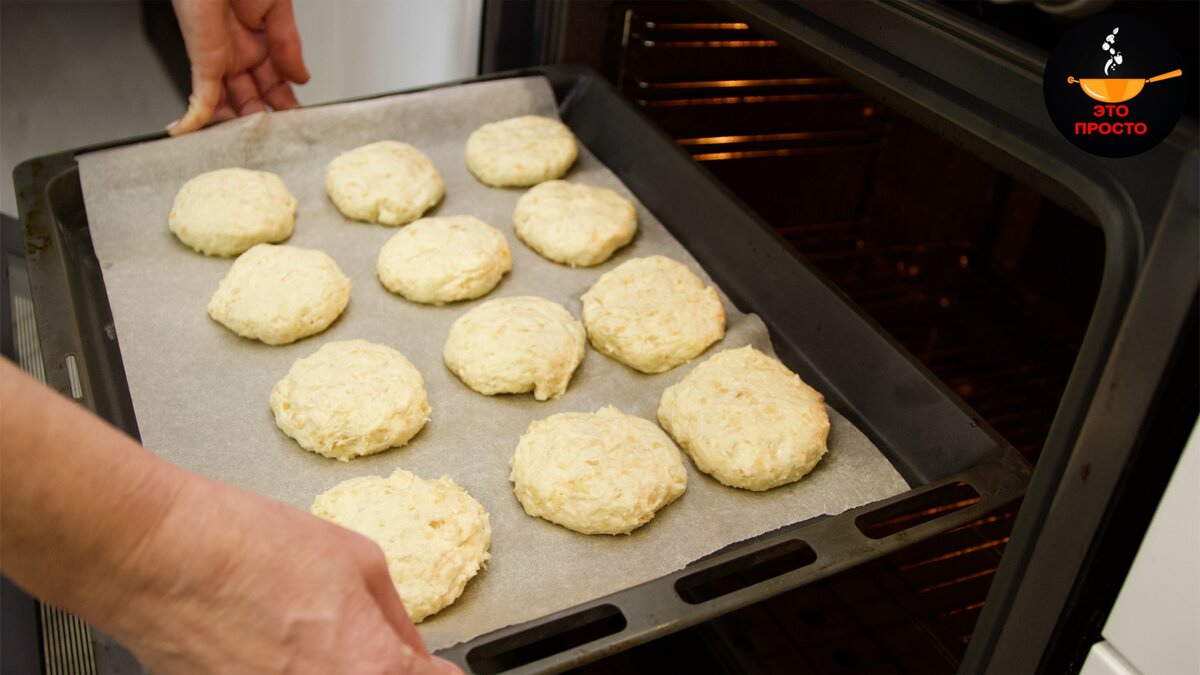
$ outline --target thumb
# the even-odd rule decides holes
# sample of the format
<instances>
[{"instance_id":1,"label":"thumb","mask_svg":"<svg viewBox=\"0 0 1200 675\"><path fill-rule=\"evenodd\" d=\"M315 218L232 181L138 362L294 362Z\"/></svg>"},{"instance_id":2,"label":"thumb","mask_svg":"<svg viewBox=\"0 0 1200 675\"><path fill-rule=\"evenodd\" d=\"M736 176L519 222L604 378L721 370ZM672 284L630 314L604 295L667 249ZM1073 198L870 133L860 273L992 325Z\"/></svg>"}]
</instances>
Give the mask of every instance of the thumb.
<instances>
[{"instance_id":1,"label":"thumb","mask_svg":"<svg viewBox=\"0 0 1200 675\"><path fill-rule=\"evenodd\" d=\"M366 571L365 578L367 590L378 607L383 616L403 642L411 646L420 657L428 658L429 654L419 633L409 616L389 574L382 552L375 547L376 555L372 556L372 564Z\"/></svg>"},{"instance_id":2,"label":"thumb","mask_svg":"<svg viewBox=\"0 0 1200 675\"><path fill-rule=\"evenodd\" d=\"M186 133L200 129L212 118L213 114L220 102L223 89L219 78L210 77L193 74L193 91L189 98L189 105L183 117L167 127L168 132L173 136Z\"/></svg>"},{"instance_id":3,"label":"thumb","mask_svg":"<svg viewBox=\"0 0 1200 675\"><path fill-rule=\"evenodd\" d=\"M455 663L437 656L431 656L431 664L438 675L463 675L463 671Z\"/></svg>"}]
</instances>

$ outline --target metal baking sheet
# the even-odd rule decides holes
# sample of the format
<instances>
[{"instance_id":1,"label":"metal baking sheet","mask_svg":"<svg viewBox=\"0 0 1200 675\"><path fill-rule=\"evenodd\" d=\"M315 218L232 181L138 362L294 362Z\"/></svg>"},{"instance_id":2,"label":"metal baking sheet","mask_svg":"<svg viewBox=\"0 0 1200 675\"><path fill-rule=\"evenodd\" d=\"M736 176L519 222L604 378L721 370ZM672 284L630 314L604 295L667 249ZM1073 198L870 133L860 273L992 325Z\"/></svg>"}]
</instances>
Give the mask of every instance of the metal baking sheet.
<instances>
[{"instance_id":1,"label":"metal baking sheet","mask_svg":"<svg viewBox=\"0 0 1200 675\"><path fill-rule=\"evenodd\" d=\"M468 174L461 158L466 136L481 123L527 113L557 116L554 94L543 78L515 78L317 108L253 116L182 138L159 140L81 156L80 173L93 243L103 274L141 437L147 448L184 467L306 509L316 494L347 478L405 468L428 478L448 474L484 504L493 518L493 560L455 605L420 625L425 638L435 650L511 624L530 620L661 576L731 543L820 515L837 513L908 490L908 484L865 436L834 411L829 455L812 475L797 484L761 494L729 489L689 467L689 491L648 525L627 537L586 537L525 515L511 493L506 462L529 421L562 411L594 410L608 403L652 420L661 390L685 376L694 363L654 377L639 374L590 349L564 397L539 404L530 395L485 397L468 390L442 364L441 349L451 321L488 298L532 294L561 302L578 316L580 296L602 273L632 257L661 253L681 260L707 279L697 262L639 202L640 231L633 244L597 268L571 269L545 261L521 244L512 232L511 211L522 191L486 188ZM255 167L280 174L300 203L293 245L326 250L354 281L348 312L325 333L287 346L271 347L239 338L206 317L205 304L232 261L199 256L180 244L164 226L175 192L190 176L225 166ZM441 307L417 306L387 292L374 277L374 258L395 229L345 220L324 196L325 164L342 151L384 138L408 141L428 154L446 178L447 196L432 215L474 214L502 230L509 239L515 270L484 299ZM266 400L271 388L295 361L330 341L354 338L389 344L406 354L425 376L433 410L431 423L407 447L343 464L305 452L275 428ZM769 333L757 317L742 313L723 295L729 321L727 337L707 352L750 344L771 352ZM610 170L585 149L567 179L608 187L634 198Z\"/></svg>"}]
</instances>

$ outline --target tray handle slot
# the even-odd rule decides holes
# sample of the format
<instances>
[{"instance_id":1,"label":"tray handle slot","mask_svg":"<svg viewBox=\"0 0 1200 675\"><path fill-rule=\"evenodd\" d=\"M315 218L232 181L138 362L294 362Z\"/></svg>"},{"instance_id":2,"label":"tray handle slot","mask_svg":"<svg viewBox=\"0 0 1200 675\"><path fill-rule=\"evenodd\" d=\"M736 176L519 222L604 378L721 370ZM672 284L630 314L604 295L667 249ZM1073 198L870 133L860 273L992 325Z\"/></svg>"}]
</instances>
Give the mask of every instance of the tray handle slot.
<instances>
[{"instance_id":1,"label":"tray handle slot","mask_svg":"<svg viewBox=\"0 0 1200 675\"><path fill-rule=\"evenodd\" d=\"M968 483L957 481L930 489L856 517L854 521L856 527L865 536L874 540L883 539L977 504L981 501L980 493Z\"/></svg>"},{"instance_id":2,"label":"tray handle slot","mask_svg":"<svg viewBox=\"0 0 1200 675\"><path fill-rule=\"evenodd\" d=\"M471 672L481 675L489 675L508 671L617 633L625 629L627 621L620 609L611 603L596 606L476 647L467 653L466 660Z\"/></svg>"},{"instance_id":3,"label":"tray handle slot","mask_svg":"<svg viewBox=\"0 0 1200 675\"><path fill-rule=\"evenodd\" d=\"M817 560L817 555L808 543L799 539L791 539L747 555L717 565L678 579L675 584L675 591L684 602L695 605L732 593L812 564Z\"/></svg>"}]
</instances>

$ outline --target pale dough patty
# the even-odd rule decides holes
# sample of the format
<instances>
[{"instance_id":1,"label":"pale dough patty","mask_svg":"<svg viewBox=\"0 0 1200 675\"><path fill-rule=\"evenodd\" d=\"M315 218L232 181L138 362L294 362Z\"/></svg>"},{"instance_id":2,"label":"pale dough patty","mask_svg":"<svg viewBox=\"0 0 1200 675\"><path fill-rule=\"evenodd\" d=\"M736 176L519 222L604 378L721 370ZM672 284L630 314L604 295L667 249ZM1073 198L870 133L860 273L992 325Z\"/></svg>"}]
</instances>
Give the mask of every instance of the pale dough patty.
<instances>
[{"instance_id":1,"label":"pale dough patty","mask_svg":"<svg viewBox=\"0 0 1200 675\"><path fill-rule=\"evenodd\" d=\"M334 322L347 306L351 290L351 280L341 272L334 260L324 252L283 245L258 244L236 259L208 304L208 313L215 320L239 335L271 345L287 344L321 332Z\"/></svg>"},{"instance_id":2,"label":"pale dough patty","mask_svg":"<svg viewBox=\"0 0 1200 675\"><path fill-rule=\"evenodd\" d=\"M226 168L201 174L187 181L177 194L168 218L169 229L185 244L203 254L222 257L235 256L260 243L274 243L285 240L293 233L297 202L278 175L271 173L240 168Z\"/></svg>"},{"instance_id":3,"label":"pale dough patty","mask_svg":"<svg viewBox=\"0 0 1200 675\"><path fill-rule=\"evenodd\" d=\"M667 435L652 422L623 413L608 405L594 413L561 413L532 423L520 440L510 463L515 494L527 513L584 534L627 534L651 520L657 511L680 497L686 491L687 473L679 450Z\"/></svg>"},{"instance_id":4,"label":"pale dough patty","mask_svg":"<svg viewBox=\"0 0 1200 675\"><path fill-rule=\"evenodd\" d=\"M491 291L512 267L510 250L503 233L473 216L421 218L402 229L383 246L377 261L377 275L387 289L415 302L439 304L480 297Z\"/></svg>"},{"instance_id":5,"label":"pale dough patty","mask_svg":"<svg viewBox=\"0 0 1200 675\"><path fill-rule=\"evenodd\" d=\"M542 298L519 296L494 299L477 306L457 319L451 327L444 349L444 359L448 368L470 388L485 395L532 392L538 401L556 398L566 391L570 378L584 357L585 339L584 328L563 306Z\"/></svg>"},{"instance_id":6,"label":"pale dough patty","mask_svg":"<svg viewBox=\"0 0 1200 675\"><path fill-rule=\"evenodd\" d=\"M702 280L680 262L661 256L631 259L605 274L582 296L582 317L590 341L597 350L643 373L660 373L691 360L725 335L725 312L714 286L705 287Z\"/></svg>"},{"instance_id":7,"label":"pale dough patty","mask_svg":"<svg viewBox=\"0 0 1200 675\"><path fill-rule=\"evenodd\" d=\"M778 361L748 346L743 348L721 351L699 365L686 377L663 393L657 415L660 423L692 458L698 468L726 485L757 491L762 491L797 481L812 470L826 452L830 424L822 395Z\"/></svg>"},{"instance_id":8,"label":"pale dough patty","mask_svg":"<svg viewBox=\"0 0 1200 675\"><path fill-rule=\"evenodd\" d=\"M326 186L329 197L342 214L352 219L394 226L413 221L439 202L444 194L444 180L430 159L413 146L398 141L381 141L353 149L339 156L328 165L326 173Z\"/></svg>"},{"instance_id":9,"label":"pale dough patty","mask_svg":"<svg viewBox=\"0 0 1200 675\"><path fill-rule=\"evenodd\" d=\"M404 445L424 427L431 413L422 375L401 353L389 347L360 340L329 342L312 355L297 360L284 378L275 385L270 396L270 405L278 427L306 450L343 461Z\"/></svg>"},{"instance_id":10,"label":"pale dough patty","mask_svg":"<svg viewBox=\"0 0 1200 675\"><path fill-rule=\"evenodd\" d=\"M311 507L313 514L361 534L374 541L383 551L391 578L412 622L418 622L450 605L460 597L467 583L486 565L491 538L489 516L483 506L446 475L435 481L423 479L398 468L389 477L367 476L347 480L316 497Z\"/></svg>"},{"instance_id":11,"label":"pale dough patty","mask_svg":"<svg viewBox=\"0 0 1200 675\"><path fill-rule=\"evenodd\" d=\"M466 145L465 156L468 169L484 184L495 187L526 187L564 175L576 159L578 153L575 136L566 125L555 119L533 115L527 115L482 125L469 136Z\"/></svg>"},{"instance_id":12,"label":"pale dough patty","mask_svg":"<svg viewBox=\"0 0 1200 675\"><path fill-rule=\"evenodd\" d=\"M547 259L574 267L586 267L604 262L617 250L630 242L637 230L637 212L633 203L609 189L554 180L541 183L528 191L518 200L513 216L516 234L532 249Z\"/></svg>"}]
</instances>

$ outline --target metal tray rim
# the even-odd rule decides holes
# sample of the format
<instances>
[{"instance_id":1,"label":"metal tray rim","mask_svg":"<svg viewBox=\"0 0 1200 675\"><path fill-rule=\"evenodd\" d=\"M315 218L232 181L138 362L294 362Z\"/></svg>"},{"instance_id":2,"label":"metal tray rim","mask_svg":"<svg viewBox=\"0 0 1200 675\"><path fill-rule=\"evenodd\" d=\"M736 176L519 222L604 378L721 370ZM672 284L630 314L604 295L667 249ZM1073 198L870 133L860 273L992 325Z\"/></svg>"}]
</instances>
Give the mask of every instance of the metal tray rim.
<instances>
[{"instance_id":1,"label":"metal tray rim","mask_svg":"<svg viewBox=\"0 0 1200 675\"><path fill-rule=\"evenodd\" d=\"M940 382L825 279L718 182L692 161L594 72L582 66L550 66L490 75L411 90L418 91L476 81L532 75L545 75L555 86L562 112L600 100L634 116L663 153L655 158L675 164L671 169L703 187L746 220L757 224L759 243L768 242L793 265L814 277L857 321L905 367L971 423L976 440L987 448L983 462L925 482L914 490L834 516L796 524L738 544L672 574L518 626L508 627L441 651L470 673L469 652L506 637L527 632L533 634L554 620L604 605L615 605L628 620L624 630L516 668L521 672L553 671L579 665L801 585L961 525L1022 495L1030 469L1020 456ZM165 132L60 153L25 161L14 172L37 306L69 308L77 311L38 311L38 322L45 342L47 380L60 391L71 392L70 376L58 355L115 351L117 363L99 364L93 359L77 358L84 403L134 435L137 430L131 407L97 400L97 394L112 398L114 391L97 391L106 372L125 383L113 330L87 336L78 313L81 290L68 282L69 266L59 238L64 230L49 195L57 181L78 182L75 158L79 153L162 138ZM804 537L817 551L818 562L730 594L685 608L672 588L676 580L786 540ZM981 495L978 504L880 540L867 540L854 526L855 517L956 481L970 484ZM108 303L101 284L99 299L92 300L104 310L91 322L104 321ZM656 604L674 595L670 616L665 616ZM627 167L613 167L624 180L631 174ZM780 336L766 316L774 340ZM680 236L666 217L663 224ZM644 192L630 186L641 198Z\"/></svg>"}]
</instances>

